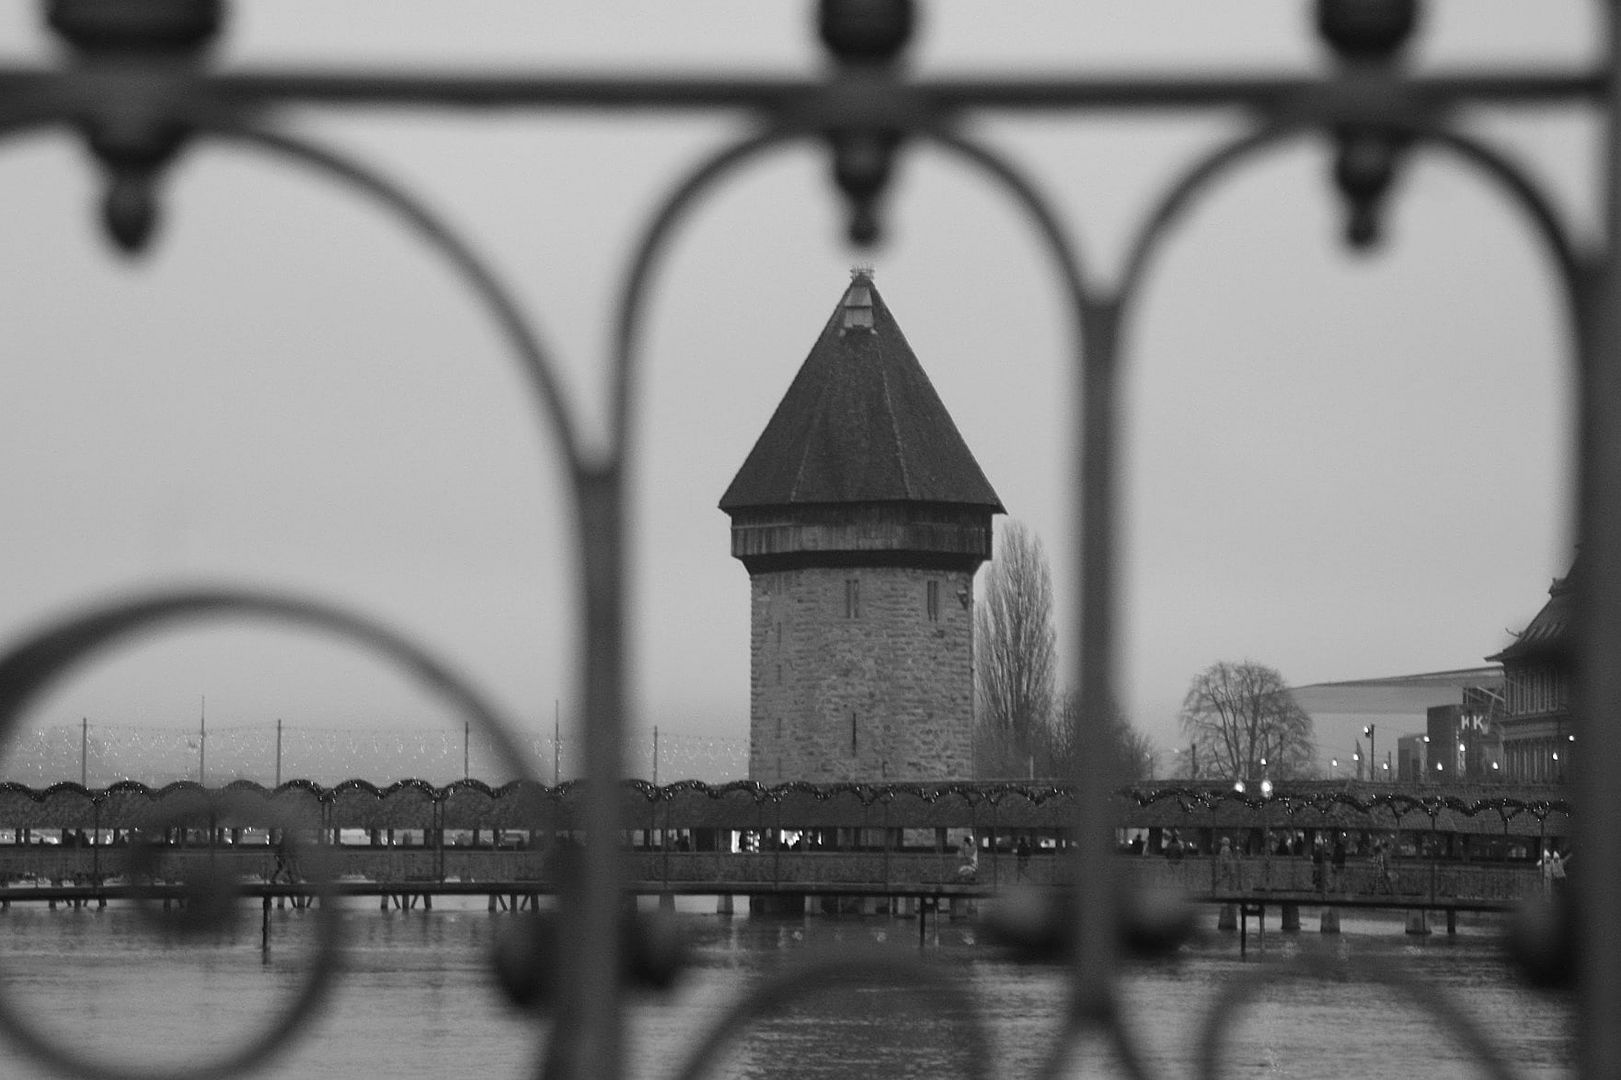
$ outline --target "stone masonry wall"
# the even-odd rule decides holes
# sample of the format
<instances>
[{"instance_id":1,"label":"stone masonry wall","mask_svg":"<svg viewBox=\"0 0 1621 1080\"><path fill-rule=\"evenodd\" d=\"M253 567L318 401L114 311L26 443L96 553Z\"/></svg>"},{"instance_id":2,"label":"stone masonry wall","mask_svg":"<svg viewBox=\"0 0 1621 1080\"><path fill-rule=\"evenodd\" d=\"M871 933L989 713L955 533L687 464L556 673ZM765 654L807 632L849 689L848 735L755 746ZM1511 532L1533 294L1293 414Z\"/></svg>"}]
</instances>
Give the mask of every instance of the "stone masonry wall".
<instances>
[{"instance_id":1,"label":"stone masonry wall","mask_svg":"<svg viewBox=\"0 0 1621 1080\"><path fill-rule=\"evenodd\" d=\"M751 778L766 783L793 780L818 782L968 778L972 768L972 572L894 567L800 569L755 574L751 583Z\"/></svg>"}]
</instances>

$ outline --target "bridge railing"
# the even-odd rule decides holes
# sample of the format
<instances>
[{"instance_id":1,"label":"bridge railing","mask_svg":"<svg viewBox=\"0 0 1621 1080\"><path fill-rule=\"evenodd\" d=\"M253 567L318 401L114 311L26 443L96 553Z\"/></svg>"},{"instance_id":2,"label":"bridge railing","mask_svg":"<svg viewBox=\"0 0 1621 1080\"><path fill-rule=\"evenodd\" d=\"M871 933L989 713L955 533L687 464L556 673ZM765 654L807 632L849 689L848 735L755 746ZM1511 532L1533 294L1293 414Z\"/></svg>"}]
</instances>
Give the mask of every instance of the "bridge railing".
<instances>
[{"instance_id":1,"label":"bridge railing","mask_svg":"<svg viewBox=\"0 0 1621 1080\"><path fill-rule=\"evenodd\" d=\"M1006 852L983 852L974 874L963 875L956 852L914 851L803 851L709 852L638 850L627 853L627 880L642 888L708 886L745 892L753 885L779 891L801 884L819 889L842 885L866 893L905 892L933 886L967 884L993 888L1059 884L1068 870L1066 861L1046 851L1023 859ZM1115 868L1144 889L1179 891L1194 896L1252 893L1317 894L1330 903L1334 898L1388 895L1415 902L1456 900L1509 903L1541 895L1543 884L1539 870L1531 865L1418 859L1393 861L1388 884L1369 860L1352 860L1337 876L1326 863L1319 878L1309 857L1242 857L1226 865L1217 857L1192 856L1174 860L1156 856L1120 855ZM322 848L329 874L400 884L440 881L547 881L556 877L553 852L542 848L492 849L344 845ZM129 864L123 847L0 846L0 886L30 881L95 884L125 875ZM182 881L191 869L228 867L231 877L266 880L281 867L283 874L302 876L313 867L292 854L283 861L269 844L162 849L157 875Z\"/></svg>"}]
</instances>

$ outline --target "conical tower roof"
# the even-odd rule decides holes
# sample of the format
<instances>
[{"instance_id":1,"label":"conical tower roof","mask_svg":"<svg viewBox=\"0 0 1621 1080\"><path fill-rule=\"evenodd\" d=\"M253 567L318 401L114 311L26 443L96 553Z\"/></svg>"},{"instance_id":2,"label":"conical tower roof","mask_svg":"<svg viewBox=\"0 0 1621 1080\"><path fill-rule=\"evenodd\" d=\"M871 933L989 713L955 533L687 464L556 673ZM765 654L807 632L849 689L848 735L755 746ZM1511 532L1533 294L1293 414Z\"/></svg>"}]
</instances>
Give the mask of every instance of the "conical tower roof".
<instances>
[{"instance_id":1,"label":"conical tower roof","mask_svg":"<svg viewBox=\"0 0 1621 1080\"><path fill-rule=\"evenodd\" d=\"M867 272L858 270L790 387L718 505L725 511L817 504L884 503L929 503L981 508L993 514L1004 510Z\"/></svg>"}]
</instances>

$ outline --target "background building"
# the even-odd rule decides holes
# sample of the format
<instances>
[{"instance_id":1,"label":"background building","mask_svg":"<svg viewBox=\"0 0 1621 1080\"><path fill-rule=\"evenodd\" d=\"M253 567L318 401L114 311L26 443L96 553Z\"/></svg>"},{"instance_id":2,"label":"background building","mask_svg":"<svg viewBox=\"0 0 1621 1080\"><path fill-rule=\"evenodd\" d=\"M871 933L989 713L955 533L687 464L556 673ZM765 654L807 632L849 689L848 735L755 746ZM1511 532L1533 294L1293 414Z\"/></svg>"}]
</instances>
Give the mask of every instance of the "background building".
<instances>
[{"instance_id":1,"label":"background building","mask_svg":"<svg viewBox=\"0 0 1621 1080\"><path fill-rule=\"evenodd\" d=\"M1503 769L1509 779L1521 783L1562 783L1574 746L1572 715L1572 664L1569 626L1575 590L1581 586L1579 558L1565 577L1554 580L1549 591L1549 599L1513 643L1488 659L1502 663L1505 687L1505 704L1502 731Z\"/></svg>"},{"instance_id":2,"label":"background building","mask_svg":"<svg viewBox=\"0 0 1621 1080\"><path fill-rule=\"evenodd\" d=\"M1503 696L1496 688L1471 687L1465 689L1462 702L1433 707L1428 710L1424 744L1425 754L1421 774L1425 782L1491 782L1503 779L1501 723L1503 712Z\"/></svg>"},{"instance_id":3,"label":"background building","mask_svg":"<svg viewBox=\"0 0 1621 1080\"><path fill-rule=\"evenodd\" d=\"M1322 777L1356 780L1360 763L1362 778L1381 782L1416 778L1434 767L1423 759L1431 709L1438 706L1456 706L1473 695L1501 694L1502 672L1495 665L1472 668L1308 685L1290 690L1297 703L1312 717Z\"/></svg>"}]
</instances>

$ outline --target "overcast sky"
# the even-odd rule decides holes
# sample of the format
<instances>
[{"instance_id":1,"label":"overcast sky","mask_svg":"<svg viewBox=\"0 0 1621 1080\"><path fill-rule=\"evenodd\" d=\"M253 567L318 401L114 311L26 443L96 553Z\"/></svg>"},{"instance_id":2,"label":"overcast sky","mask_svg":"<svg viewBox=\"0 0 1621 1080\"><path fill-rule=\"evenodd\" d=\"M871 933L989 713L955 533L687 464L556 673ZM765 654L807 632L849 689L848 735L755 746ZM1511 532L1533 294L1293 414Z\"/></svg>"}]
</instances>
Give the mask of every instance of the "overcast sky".
<instances>
[{"instance_id":1,"label":"overcast sky","mask_svg":"<svg viewBox=\"0 0 1621 1080\"><path fill-rule=\"evenodd\" d=\"M236 148L198 144L174 171L155 249L133 265L112 256L95 223L96 177L73 139L52 134L8 142L0 159L0 304L5 332L0 634L10 640L54 611L121 591L181 581L241 582L320 594L393 622L469 672L514 718L537 729L572 716L574 595L553 444L489 321L439 263L374 207L294 166ZM1546 259L1499 193L1447 161L1420 155L1402 177L1383 252L1363 259L1343 249L1324 147L1311 141L1269 156L1210 193L1157 262L1129 338L1124 672L1131 715L1164 745L1188 679L1214 660L1255 658L1297 684L1471 666L1527 622L1569 560L1567 348ZM865 263L1005 506L1048 543L1066 608L1066 320L1049 267L1023 219L979 177L928 149L905 158L883 249L847 248L823 156L813 148L778 153L710 197L671 251L652 309L636 478L632 672L639 730L746 737L748 584L716 505L859 262ZM681 170L744 126L731 117L353 114L287 121L388 170L456 224L516 287L566 373L574 406L595 425L612 299L637 230ZM815 71L819 61L807 4L368 2L238 3L220 57L225 66L349 62L480 69ZM38 703L34 724L191 725L206 694L211 725L382 726L442 723L445 712L378 665L315 639L252 628L171 635L100 663ZM1305 69L1322 59L1302 3L1059 3L931 5L914 52L920 70L1089 73L1196 63L1221 70ZM1093 272L1108 273L1155 192L1237 119L1047 119L987 120L975 131L1020 162L1058 203ZM1439 67L1494 61L1580 63L1593 53L1599 4L1457 1L1432 5L1414 60ZM1480 117L1479 125L1532 164L1579 227L1591 228L1592 133L1584 117L1522 112ZM0 7L5 62L41 63L55 54L32 4Z\"/></svg>"}]
</instances>

